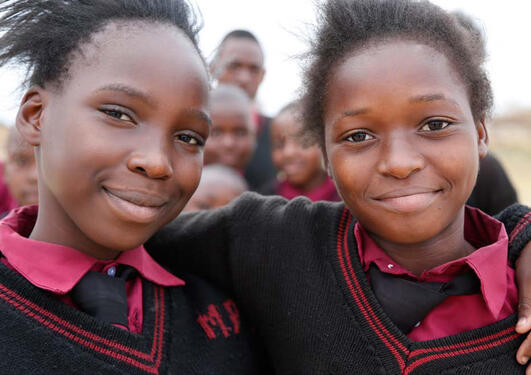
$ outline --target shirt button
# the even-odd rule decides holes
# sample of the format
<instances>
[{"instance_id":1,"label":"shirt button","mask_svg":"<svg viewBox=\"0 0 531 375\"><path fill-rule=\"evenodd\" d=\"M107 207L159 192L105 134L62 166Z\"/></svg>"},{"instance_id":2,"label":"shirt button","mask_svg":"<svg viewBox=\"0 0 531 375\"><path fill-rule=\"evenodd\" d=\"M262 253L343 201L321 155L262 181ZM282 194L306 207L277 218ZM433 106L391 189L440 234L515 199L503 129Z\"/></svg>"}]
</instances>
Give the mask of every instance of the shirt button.
<instances>
[{"instance_id":1,"label":"shirt button","mask_svg":"<svg viewBox=\"0 0 531 375\"><path fill-rule=\"evenodd\" d=\"M107 271L107 275L113 277L116 275L116 268L115 266L111 266Z\"/></svg>"},{"instance_id":2,"label":"shirt button","mask_svg":"<svg viewBox=\"0 0 531 375\"><path fill-rule=\"evenodd\" d=\"M421 322L420 321L418 322L413 326L416 328L420 326Z\"/></svg>"},{"instance_id":3,"label":"shirt button","mask_svg":"<svg viewBox=\"0 0 531 375\"><path fill-rule=\"evenodd\" d=\"M392 264L388 264L387 267L389 269L391 269L395 266Z\"/></svg>"}]
</instances>

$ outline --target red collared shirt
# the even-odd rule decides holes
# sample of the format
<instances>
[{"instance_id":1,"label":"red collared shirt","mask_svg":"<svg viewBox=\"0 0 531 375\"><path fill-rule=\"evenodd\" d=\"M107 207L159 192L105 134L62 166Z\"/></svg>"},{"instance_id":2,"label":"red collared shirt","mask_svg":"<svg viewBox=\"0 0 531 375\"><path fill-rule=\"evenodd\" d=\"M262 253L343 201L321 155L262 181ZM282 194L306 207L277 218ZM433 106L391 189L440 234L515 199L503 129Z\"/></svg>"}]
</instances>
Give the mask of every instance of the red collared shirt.
<instances>
[{"instance_id":1,"label":"red collared shirt","mask_svg":"<svg viewBox=\"0 0 531 375\"><path fill-rule=\"evenodd\" d=\"M288 182L287 181L283 181L278 184L276 188L276 194L281 196L289 200L301 196L305 196L313 201L340 201L341 199L338 194L335 186L331 178L327 177L323 183L312 190L308 191L303 190L295 187Z\"/></svg>"},{"instance_id":2,"label":"red collared shirt","mask_svg":"<svg viewBox=\"0 0 531 375\"><path fill-rule=\"evenodd\" d=\"M470 269L478 276L481 284L481 293L472 295L451 296L433 309L425 317L407 336L414 341L419 341L435 339L482 327L499 321L514 313L518 302L514 271L508 264L508 238L503 224L475 208L467 207L465 212L465 226L464 231L465 239L477 249L465 257L440 265L417 276L401 266L393 260L374 242L363 228L357 223L354 231L362 266L367 274L370 264L375 264L381 272L396 275L403 275L415 280L430 282L447 282L463 271Z\"/></svg>"},{"instance_id":3,"label":"red collared shirt","mask_svg":"<svg viewBox=\"0 0 531 375\"><path fill-rule=\"evenodd\" d=\"M99 260L72 248L50 243L33 240L28 238L34 226L37 216L37 206L27 206L16 209L0 222L0 253L2 262L22 275L30 282L37 287L52 292L62 301L76 307L69 296L70 291L88 271L106 272L111 268L120 264L133 267L140 275L126 282L126 288L128 304L128 311L129 331L138 334L142 333L143 312L142 307L142 277L161 286L183 286L184 282L168 272L152 259L143 246L123 252L114 260Z\"/></svg>"}]
</instances>

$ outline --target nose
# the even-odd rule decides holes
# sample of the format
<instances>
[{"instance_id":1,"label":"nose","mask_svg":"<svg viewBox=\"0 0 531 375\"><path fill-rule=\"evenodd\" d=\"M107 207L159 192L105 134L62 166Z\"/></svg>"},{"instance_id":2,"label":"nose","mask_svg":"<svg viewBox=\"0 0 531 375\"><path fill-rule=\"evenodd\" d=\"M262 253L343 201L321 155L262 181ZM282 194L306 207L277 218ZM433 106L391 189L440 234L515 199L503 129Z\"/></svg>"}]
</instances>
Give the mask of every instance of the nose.
<instances>
[{"instance_id":1,"label":"nose","mask_svg":"<svg viewBox=\"0 0 531 375\"><path fill-rule=\"evenodd\" d=\"M244 87L251 81L252 75L252 74L249 69L243 68L240 69L239 68L235 76L236 80L237 81L239 86L243 88Z\"/></svg>"},{"instance_id":2,"label":"nose","mask_svg":"<svg viewBox=\"0 0 531 375\"><path fill-rule=\"evenodd\" d=\"M293 141L289 140L288 139L285 143L283 150L283 153L286 158L290 158L296 156L297 156L297 146Z\"/></svg>"},{"instance_id":3,"label":"nose","mask_svg":"<svg viewBox=\"0 0 531 375\"><path fill-rule=\"evenodd\" d=\"M165 139L163 137L151 136L149 137L145 137L130 155L127 162L127 166L130 171L141 174L149 178L156 179L169 179L173 174L173 170L170 158L170 153L166 145Z\"/></svg>"},{"instance_id":4,"label":"nose","mask_svg":"<svg viewBox=\"0 0 531 375\"><path fill-rule=\"evenodd\" d=\"M226 148L232 149L234 146L236 142L235 137L233 134L227 133L225 134L223 134L221 138L221 142L220 142L223 147Z\"/></svg>"},{"instance_id":5,"label":"nose","mask_svg":"<svg viewBox=\"0 0 531 375\"><path fill-rule=\"evenodd\" d=\"M390 176L399 179L404 179L421 170L425 167L425 160L421 153L416 149L414 144L409 140L407 134L393 134L383 143L380 159L377 168L378 172L385 176Z\"/></svg>"}]
</instances>

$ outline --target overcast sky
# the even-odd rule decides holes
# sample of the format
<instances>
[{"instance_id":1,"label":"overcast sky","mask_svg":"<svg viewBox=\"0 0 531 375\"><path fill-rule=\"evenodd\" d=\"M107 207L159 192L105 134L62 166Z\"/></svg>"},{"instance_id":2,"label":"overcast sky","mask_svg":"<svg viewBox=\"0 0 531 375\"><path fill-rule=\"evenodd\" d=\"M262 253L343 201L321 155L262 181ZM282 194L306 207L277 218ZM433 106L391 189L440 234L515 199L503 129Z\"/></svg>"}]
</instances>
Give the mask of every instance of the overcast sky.
<instances>
[{"instance_id":1,"label":"overcast sky","mask_svg":"<svg viewBox=\"0 0 531 375\"><path fill-rule=\"evenodd\" d=\"M215 48L224 34L235 28L248 29L257 35L263 45L266 56L266 76L258 95L258 100L264 112L272 115L285 104L295 98L300 80L299 62L295 57L306 50L305 38L311 35L308 25L314 21L314 0L270 0L266 1L250 0L195 0L203 16L204 27L200 35L200 45L206 57L210 58ZM459 9L480 20L486 33L489 53L489 61L487 66L494 88L496 112L500 113L514 108L531 107L531 75L529 71L531 64L531 23L529 19L531 8L531 2L526 0L433 0L439 5L450 10ZM20 95L16 90L20 77L10 69L0 69L0 122L11 123L14 117Z\"/></svg>"}]
</instances>

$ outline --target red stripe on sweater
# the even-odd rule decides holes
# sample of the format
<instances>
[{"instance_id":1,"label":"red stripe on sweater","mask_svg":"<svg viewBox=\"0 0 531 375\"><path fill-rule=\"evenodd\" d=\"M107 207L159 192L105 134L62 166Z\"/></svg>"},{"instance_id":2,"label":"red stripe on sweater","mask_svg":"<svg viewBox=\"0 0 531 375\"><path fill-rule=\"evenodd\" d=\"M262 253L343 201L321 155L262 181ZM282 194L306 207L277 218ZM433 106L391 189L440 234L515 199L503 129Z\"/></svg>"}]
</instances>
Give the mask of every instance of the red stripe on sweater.
<instances>
[{"instance_id":1,"label":"red stripe on sweater","mask_svg":"<svg viewBox=\"0 0 531 375\"><path fill-rule=\"evenodd\" d=\"M345 228L344 221L347 213L347 209L345 209L341 218L337 244L338 256L343 274L349 289L355 301L366 320L374 331L384 344L392 353L398 362L401 372L405 367L405 363L404 359L397 350L397 348L391 344L385 336L385 334L390 335L389 333L375 315L369 305L372 320L366 308L360 300L356 292L355 291L346 269L341 249L341 239L343 236L343 232L347 234L346 227L347 229L352 219L350 215ZM407 349L401 345L401 349L406 351L405 353L407 356ZM376 327L373 319L375 320L379 327ZM379 328L384 328L382 333ZM345 246L346 252L349 249ZM357 280L355 277L354 280L357 284ZM347 259L350 264L350 260L347 257ZM343 240L346 244L346 239ZM358 284L358 290L360 289ZM390 339L393 339L392 335Z\"/></svg>"},{"instance_id":2,"label":"red stripe on sweater","mask_svg":"<svg viewBox=\"0 0 531 375\"><path fill-rule=\"evenodd\" d=\"M488 349L496 346L504 344L517 338L521 335L516 333L514 334L499 340L489 343L481 345L476 347L464 349L459 349L458 351L443 353L435 354L422 358L411 363L405 370L404 375L408 375L416 368L420 366L425 363L444 358L461 355Z\"/></svg>"},{"instance_id":3,"label":"red stripe on sweater","mask_svg":"<svg viewBox=\"0 0 531 375\"><path fill-rule=\"evenodd\" d=\"M39 322L45 326L82 345L88 348L125 362L149 373L158 374L158 369L161 361L163 326L164 300L162 288L156 287L160 290L161 298L161 302L159 302L159 297L155 289L155 311L160 312L155 317L155 327L152 350L148 359L147 354L135 350L120 344L100 337L84 330L60 318L48 311L38 306L1 284L0 285L0 297L23 313ZM136 359L115 351L111 348L121 350L137 356L142 359L147 359L152 362L156 350L158 348L157 359L153 365L147 365L136 360ZM85 339L90 339L110 347L105 348ZM84 338L75 335L71 332L66 331L65 327L84 336ZM59 326L50 320L52 320L64 327ZM157 308L160 303L161 307Z\"/></svg>"},{"instance_id":4,"label":"red stripe on sweater","mask_svg":"<svg viewBox=\"0 0 531 375\"><path fill-rule=\"evenodd\" d=\"M144 353L125 346L121 344L98 336L60 318L47 310L44 309L35 304L11 290L0 284L0 290L2 290L29 307L66 328L71 330L90 339L100 343L128 353L138 357L149 361L153 361L154 352L156 347L155 342L155 336L156 332L154 330L154 335L152 349L150 354ZM155 329L157 324L157 316L155 316Z\"/></svg>"},{"instance_id":5,"label":"red stripe on sweater","mask_svg":"<svg viewBox=\"0 0 531 375\"><path fill-rule=\"evenodd\" d=\"M443 351L452 350L452 349L461 348L468 346L472 346L496 339L497 338L514 332L514 326L506 329L495 334L478 339L467 341L462 343L445 346L433 347L434 348L419 349L412 351L410 355L410 358L421 355L427 353Z\"/></svg>"},{"instance_id":6,"label":"red stripe on sweater","mask_svg":"<svg viewBox=\"0 0 531 375\"><path fill-rule=\"evenodd\" d=\"M510 237L509 238L509 242L512 242L517 235L519 234L526 224L531 222L531 212L528 212L517 224L511 233Z\"/></svg>"}]
</instances>

